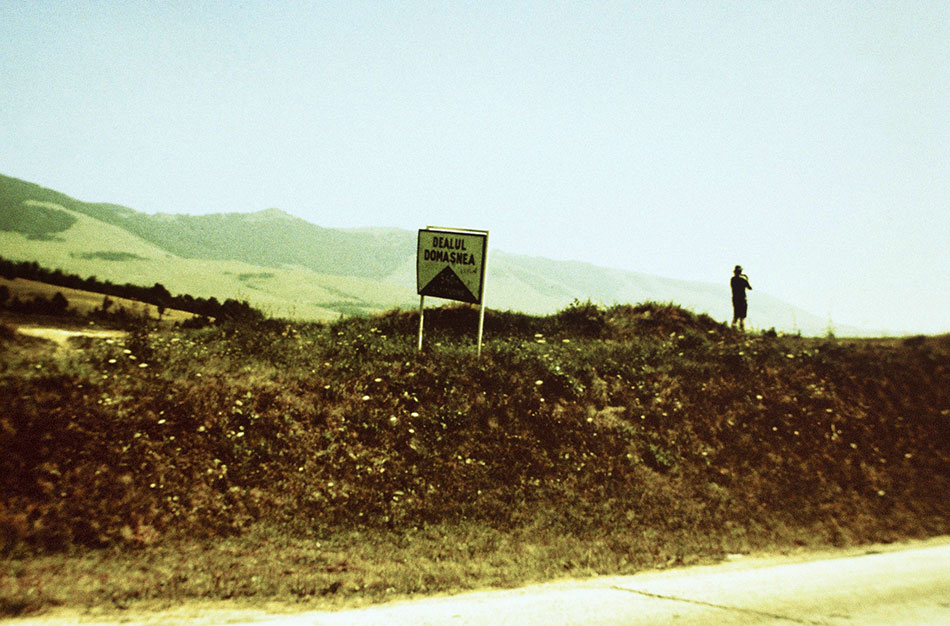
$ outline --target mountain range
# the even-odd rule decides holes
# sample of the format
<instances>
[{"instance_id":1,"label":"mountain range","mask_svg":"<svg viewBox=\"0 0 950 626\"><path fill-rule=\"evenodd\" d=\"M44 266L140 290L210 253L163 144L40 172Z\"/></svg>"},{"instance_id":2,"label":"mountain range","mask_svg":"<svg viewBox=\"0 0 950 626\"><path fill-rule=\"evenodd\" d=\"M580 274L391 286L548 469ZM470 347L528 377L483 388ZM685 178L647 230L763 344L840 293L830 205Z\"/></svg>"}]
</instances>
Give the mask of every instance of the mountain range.
<instances>
[{"instance_id":1,"label":"mountain range","mask_svg":"<svg viewBox=\"0 0 950 626\"><path fill-rule=\"evenodd\" d=\"M349 315L419 307L415 284L416 231L389 228L341 229L324 228L274 208L256 212L203 215L147 214L114 204L85 202L30 182L0 175L0 256L15 261L35 261L46 267L121 284L164 285L171 293L246 300L270 315L289 318L327 320ZM608 305L618 303L671 302L727 322L731 316L729 285L677 280L574 261L553 260L489 249L485 296L487 308L545 314L560 310L576 300ZM818 336L829 332L829 321L756 290L750 294L750 326ZM837 334L868 334L860 329L835 327Z\"/></svg>"}]
</instances>

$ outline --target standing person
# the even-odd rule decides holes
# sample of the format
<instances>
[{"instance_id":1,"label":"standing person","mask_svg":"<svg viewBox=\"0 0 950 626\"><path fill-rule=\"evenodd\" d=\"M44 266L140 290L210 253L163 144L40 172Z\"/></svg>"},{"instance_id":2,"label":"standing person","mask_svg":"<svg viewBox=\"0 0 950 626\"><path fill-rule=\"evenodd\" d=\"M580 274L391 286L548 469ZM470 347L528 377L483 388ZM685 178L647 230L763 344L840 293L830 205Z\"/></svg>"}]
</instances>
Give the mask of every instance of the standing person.
<instances>
[{"instance_id":1,"label":"standing person","mask_svg":"<svg viewBox=\"0 0 950 626\"><path fill-rule=\"evenodd\" d=\"M732 327L736 327L737 322L741 331L744 331L745 320L747 313L747 308L746 289L751 290L752 288L747 276L742 273L742 267L739 265L735 265L734 274L730 282L732 293L733 314Z\"/></svg>"}]
</instances>

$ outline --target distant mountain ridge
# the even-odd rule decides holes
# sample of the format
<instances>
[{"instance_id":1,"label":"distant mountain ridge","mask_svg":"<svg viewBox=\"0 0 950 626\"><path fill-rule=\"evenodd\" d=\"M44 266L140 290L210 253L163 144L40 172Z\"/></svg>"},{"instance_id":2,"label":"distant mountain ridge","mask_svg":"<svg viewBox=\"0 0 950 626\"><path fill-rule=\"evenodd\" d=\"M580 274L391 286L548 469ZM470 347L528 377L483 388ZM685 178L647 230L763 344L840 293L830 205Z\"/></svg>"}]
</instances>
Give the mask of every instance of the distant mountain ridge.
<instances>
[{"instance_id":1,"label":"distant mountain ridge","mask_svg":"<svg viewBox=\"0 0 950 626\"><path fill-rule=\"evenodd\" d=\"M333 229L321 227L274 208L255 212L204 215L146 214L116 204L83 202L31 182L0 175L0 255L13 260L28 260L80 275L93 275L119 283L152 284L159 281L174 293L189 293L196 296L246 299L274 315L298 318L331 319L340 316L419 306L415 286L416 232L390 228ZM543 314L562 309L575 299L608 305L623 302L673 302L723 321L731 316L728 286L676 280L571 261L559 261L490 250L486 298L487 307ZM758 291L751 296L751 326L822 335L829 330L827 321ZM835 328L837 333L862 334L859 329Z\"/></svg>"}]
</instances>

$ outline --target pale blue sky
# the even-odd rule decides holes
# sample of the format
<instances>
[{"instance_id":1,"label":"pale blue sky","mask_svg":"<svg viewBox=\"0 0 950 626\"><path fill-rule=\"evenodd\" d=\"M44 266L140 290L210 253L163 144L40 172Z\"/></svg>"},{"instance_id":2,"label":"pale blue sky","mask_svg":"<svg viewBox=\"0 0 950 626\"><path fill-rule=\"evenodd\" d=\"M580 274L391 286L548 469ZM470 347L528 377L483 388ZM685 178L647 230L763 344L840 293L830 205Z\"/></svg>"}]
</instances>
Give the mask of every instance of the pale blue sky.
<instances>
[{"instance_id":1,"label":"pale blue sky","mask_svg":"<svg viewBox=\"0 0 950 626\"><path fill-rule=\"evenodd\" d=\"M413 229L429 224L489 229L492 247L516 253L577 260L666 276L726 284L735 263L745 266L754 287L839 323L917 332L950 331L950 2L189 2L61 2L0 0L0 172L48 186L85 201L110 201L148 212L248 212L275 206L324 227L391 226Z\"/></svg>"}]
</instances>

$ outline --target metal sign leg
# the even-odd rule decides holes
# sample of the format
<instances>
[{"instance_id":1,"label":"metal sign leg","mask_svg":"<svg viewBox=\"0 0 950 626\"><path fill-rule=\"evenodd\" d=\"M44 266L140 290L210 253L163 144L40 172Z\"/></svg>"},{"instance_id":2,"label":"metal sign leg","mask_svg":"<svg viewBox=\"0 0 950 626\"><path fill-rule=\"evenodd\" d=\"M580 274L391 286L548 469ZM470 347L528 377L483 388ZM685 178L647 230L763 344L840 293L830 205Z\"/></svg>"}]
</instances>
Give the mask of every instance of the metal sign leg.
<instances>
[{"instance_id":1,"label":"metal sign leg","mask_svg":"<svg viewBox=\"0 0 950 626\"><path fill-rule=\"evenodd\" d=\"M418 334L417 351L420 352L422 351L423 341L423 332L424 310L424 301L425 295L421 296L420 295L419 315L419 325Z\"/></svg>"},{"instance_id":2,"label":"metal sign leg","mask_svg":"<svg viewBox=\"0 0 950 626\"><path fill-rule=\"evenodd\" d=\"M481 356L483 334L485 314L485 306L483 302L480 307L479 324L478 329L477 352L477 358Z\"/></svg>"}]
</instances>

